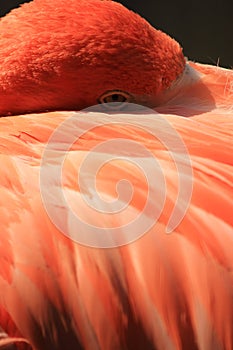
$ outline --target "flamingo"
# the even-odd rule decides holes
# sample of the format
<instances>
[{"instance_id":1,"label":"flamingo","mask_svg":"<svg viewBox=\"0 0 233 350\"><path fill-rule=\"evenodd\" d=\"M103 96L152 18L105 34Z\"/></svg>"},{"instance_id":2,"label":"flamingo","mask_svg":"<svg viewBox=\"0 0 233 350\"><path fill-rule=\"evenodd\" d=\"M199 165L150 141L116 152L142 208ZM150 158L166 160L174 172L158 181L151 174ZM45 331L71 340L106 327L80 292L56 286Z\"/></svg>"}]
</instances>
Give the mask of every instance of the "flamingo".
<instances>
[{"instance_id":1,"label":"flamingo","mask_svg":"<svg viewBox=\"0 0 233 350\"><path fill-rule=\"evenodd\" d=\"M178 43L162 32L153 28L141 17L115 2L104 0L69 0L69 7L64 0L35 0L13 11L0 21L0 115L0 146L1 150L0 207L0 348L30 350L65 349L106 350L143 349L150 350L197 349L206 350L233 350L233 217L232 213L233 155L232 129L233 72L223 68L194 63L186 60Z\"/></svg>"}]
</instances>

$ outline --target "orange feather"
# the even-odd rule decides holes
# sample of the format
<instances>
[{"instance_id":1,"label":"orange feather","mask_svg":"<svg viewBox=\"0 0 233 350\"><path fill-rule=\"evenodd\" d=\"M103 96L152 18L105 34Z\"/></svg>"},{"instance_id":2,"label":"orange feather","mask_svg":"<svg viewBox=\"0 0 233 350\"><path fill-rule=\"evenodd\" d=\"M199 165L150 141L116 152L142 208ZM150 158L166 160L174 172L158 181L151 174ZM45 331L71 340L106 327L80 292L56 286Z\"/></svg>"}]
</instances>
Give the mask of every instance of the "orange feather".
<instances>
[{"instance_id":1,"label":"orange feather","mask_svg":"<svg viewBox=\"0 0 233 350\"><path fill-rule=\"evenodd\" d=\"M10 344L18 349L51 350L70 349L101 350L146 349L166 350L175 349L233 350L233 254L233 218L232 214L233 196L233 109L233 74L230 70L187 62L183 66L179 46L156 32L162 43L170 43L178 54L183 72L174 77L178 73L175 69L167 86L158 87L156 82L152 96L147 90L147 84L142 81L142 93L157 101L153 111L146 109L111 112L103 108L74 112L77 106L72 89L70 112L56 110L58 105L47 105L53 112L38 113L45 106L46 96L42 79L40 91L40 79L31 85L27 81L24 87L29 89L29 100L36 102L32 108L25 105L28 94L15 85L22 77L15 81L10 75L4 94L6 102L1 103L3 114L20 112L25 114L0 118L0 159L1 163L0 196L0 348ZM115 15L135 16L119 5L111 2L71 0L72 7L83 5L87 19L90 13L89 3L100 8L101 16L116 9ZM33 6L43 9L52 2L45 0L35 0L9 16L5 23L13 23L13 19L33 12ZM113 85L114 89L127 90L131 95L141 78L140 73L136 84ZM12 90L25 97L17 103L17 109L12 104ZM63 7L65 16L73 16L63 0L59 0L57 8ZM165 68L167 78L170 65L158 69L159 60L151 64L160 74ZM41 106L33 92L35 87L44 99ZM142 27L148 28L146 22L135 15ZM60 89L55 95L58 103L63 94ZM98 93L104 93L107 88L104 82ZM17 72L27 71L27 65L22 65ZM60 79L55 75L49 88ZM95 88L94 84L90 86L90 96ZM42 9L37 16L44 16ZM30 108L36 113L28 114Z\"/></svg>"}]
</instances>

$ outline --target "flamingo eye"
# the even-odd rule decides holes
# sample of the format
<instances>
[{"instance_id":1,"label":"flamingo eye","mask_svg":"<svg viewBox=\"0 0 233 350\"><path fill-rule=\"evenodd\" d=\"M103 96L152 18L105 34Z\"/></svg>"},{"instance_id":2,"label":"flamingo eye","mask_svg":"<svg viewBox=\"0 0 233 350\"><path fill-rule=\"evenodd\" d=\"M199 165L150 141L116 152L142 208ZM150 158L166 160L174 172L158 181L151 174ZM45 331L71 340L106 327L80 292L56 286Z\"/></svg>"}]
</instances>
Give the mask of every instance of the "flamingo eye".
<instances>
[{"instance_id":1,"label":"flamingo eye","mask_svg":"<svg viewBox=\"0 0 233 350\"><path fill-rule=\"evenodd\" d=\"M129 93L122 91L118 90L114 90L112 91L108 91L103 94L98 100L99 103L102 104L106 104L106 107L112 109L119 109L123 108L125 102L132 102L132 97Z\"/></svg>"}]
</instances>

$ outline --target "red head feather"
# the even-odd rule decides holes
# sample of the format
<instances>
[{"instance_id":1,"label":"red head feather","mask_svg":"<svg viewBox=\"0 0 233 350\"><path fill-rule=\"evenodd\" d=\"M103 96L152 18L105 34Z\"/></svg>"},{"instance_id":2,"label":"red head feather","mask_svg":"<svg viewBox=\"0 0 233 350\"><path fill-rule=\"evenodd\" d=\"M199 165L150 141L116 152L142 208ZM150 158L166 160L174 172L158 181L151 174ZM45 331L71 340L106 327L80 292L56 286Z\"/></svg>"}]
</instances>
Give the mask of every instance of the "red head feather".
<instances>
[{"instance_id":1,"label":"red head feather","mask_svg":"<svg viewBox=\"0 0 233 350\"><path fill-rule=\"evenodd\" d=\"M44 110L71 110L83 108L97 103L99 97L108 90L122 90L128 92L133 98L133 102L147 103L152 100L162 91L168 88L175 79L183 72L185 60L180 47L175 41L160 31L156 30L142 18L116 2L95 0L61 0L52 1L48 0L35 0L13 11L0 21L0 60L1 64L0 77L0 111L2 115Z\"/></svg>"}]
</instances>

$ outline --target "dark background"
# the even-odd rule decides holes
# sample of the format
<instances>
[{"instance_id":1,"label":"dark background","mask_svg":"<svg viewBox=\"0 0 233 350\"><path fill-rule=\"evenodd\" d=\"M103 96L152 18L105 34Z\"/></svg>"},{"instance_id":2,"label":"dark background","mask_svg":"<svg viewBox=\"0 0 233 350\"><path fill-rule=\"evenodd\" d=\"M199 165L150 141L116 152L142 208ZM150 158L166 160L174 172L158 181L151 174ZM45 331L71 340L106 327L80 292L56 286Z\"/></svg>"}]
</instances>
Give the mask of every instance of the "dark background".
<instances>
[{"instance_id":1,"label":"dark background","mask_svg":"<svg viewBox=\"0 0 233 350\"><path fill-rule=\"evenodd\" d=\"M151 24L169 34L177 40L183 46L185 55L192 60L221 66L229 68L233 68L233 0L196 0L192 1L184 0L118 0L124 5L145 17ZM0 0L0 15L3 16L11 9L22 3L31 1L29 0ZM67 0L67 7L69 4L69 0Z\"/></svg>"}]
</instances>

